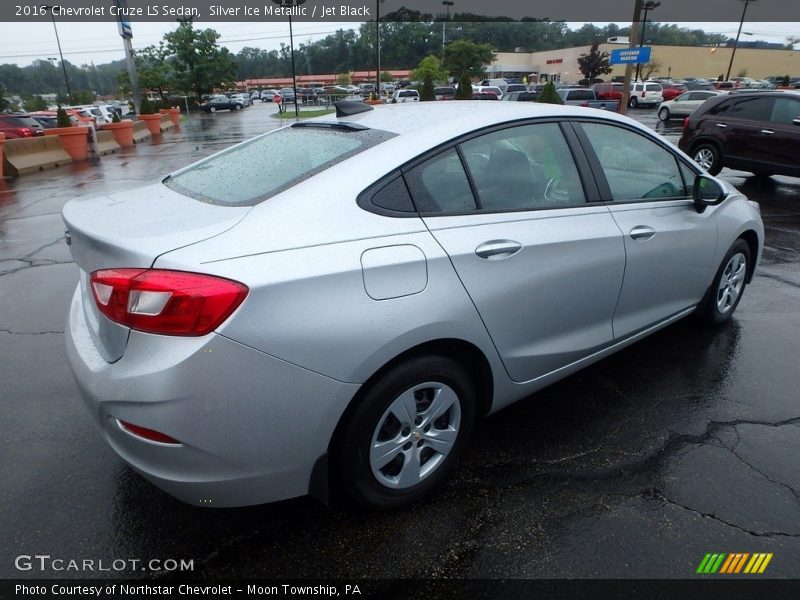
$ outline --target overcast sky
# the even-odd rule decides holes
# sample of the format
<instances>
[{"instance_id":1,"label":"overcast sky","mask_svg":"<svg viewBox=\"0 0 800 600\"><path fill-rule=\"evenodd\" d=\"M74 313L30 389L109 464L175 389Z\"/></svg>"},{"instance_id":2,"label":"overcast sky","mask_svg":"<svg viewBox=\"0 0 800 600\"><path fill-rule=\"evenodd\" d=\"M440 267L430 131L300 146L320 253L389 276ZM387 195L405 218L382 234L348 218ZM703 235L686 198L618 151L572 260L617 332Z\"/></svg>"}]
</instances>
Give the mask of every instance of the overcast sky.
<instances>
[{"instance_id":1,"label":"overcast sky","mask_svg":"<svg viewBox=\"0 0 800 600\"><path fill-rule=\"evenodd\" d=\"M65 59L77 65L92 63L101 64L124 58L121 39L115 22L71 23L58 23L58 31ZM52 23L0 23L0 63L15 63L23 67L35 60L59 56ZM245 46L257 47L269 50L280 48L281 42L289 43L288 25L284 23L252 22L197 23L199 28L213 28L221 34L220 42L235 53ZM787 36L800 36L800 22L761 22L745 23L743 31L754 35L742 35L742 40L762 39L773 42L785 43ZM140 48L159 42L164 34L176 28L177 22L135 22L133 26L133 48ZM298 44L319 39L341 28L353 28L359 25L351 23L295 23L294 28L294 42ZM702 29L708 32L735 36L738 23L724 22L720 23L678 23L678 26ZM571 29L579 28L584 23L567 23Z\"/></svg>"}]
</instances>

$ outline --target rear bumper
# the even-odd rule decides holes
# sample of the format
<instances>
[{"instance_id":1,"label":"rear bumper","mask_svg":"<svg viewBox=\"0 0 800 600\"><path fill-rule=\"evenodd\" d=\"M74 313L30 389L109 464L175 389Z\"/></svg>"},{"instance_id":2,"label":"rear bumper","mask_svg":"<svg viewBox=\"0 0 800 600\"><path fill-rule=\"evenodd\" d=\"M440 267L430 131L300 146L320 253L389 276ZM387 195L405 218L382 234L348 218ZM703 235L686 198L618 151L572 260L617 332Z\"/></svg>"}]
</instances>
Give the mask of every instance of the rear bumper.
<instances>
[{"instance_id":1,"label":"rear bumper","mask_svg":"<svg viewBox=\"0 0 800 600\"><path fill-rule=\"evenodd\" d=\"M195 505L225 507L265 503L308 494L314 462L324 455L337 422L359 386L338 381L307 370L213 333L200 338L167 337L133 332L124 356L114 364L104 361L94 345L86 323L80 297L77 291L71 304L66 335L68 357L79 388L96 428L117 454L151 482L182 501ZM158 444L133 435L119 426L120 419L164 433L180 441L180 445Z\"/></svg>"}]
</instances>

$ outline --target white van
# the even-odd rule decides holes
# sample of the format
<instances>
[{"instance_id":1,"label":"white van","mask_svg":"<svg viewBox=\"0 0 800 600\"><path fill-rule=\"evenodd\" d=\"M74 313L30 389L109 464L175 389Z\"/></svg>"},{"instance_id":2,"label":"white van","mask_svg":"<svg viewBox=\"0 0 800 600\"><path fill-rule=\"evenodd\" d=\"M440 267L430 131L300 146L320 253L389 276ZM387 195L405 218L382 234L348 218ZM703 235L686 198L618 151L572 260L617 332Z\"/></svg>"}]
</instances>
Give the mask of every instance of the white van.
<instances>
[{"instance_id":1,"label":"white van","mask_svg":"<svg viewBox=\"0 0 800 600\"><path fill-rule=\"evenodd\" d=\"M493 79L489 79L481 81L479 85L483 87L486 86L499 87L501 94L505 94L509 85L506 79L498 78Z\"/></svg>"}]
</instances>

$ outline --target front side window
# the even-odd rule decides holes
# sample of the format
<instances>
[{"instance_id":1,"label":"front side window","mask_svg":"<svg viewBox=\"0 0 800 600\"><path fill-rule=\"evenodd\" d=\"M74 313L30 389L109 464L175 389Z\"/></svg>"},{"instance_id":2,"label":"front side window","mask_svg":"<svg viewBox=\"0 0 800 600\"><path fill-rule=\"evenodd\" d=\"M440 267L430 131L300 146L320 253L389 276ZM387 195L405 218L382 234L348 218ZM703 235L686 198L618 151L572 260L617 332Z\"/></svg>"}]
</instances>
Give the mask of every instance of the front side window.
<instances>
[{"instance_id":1,"label":"front side window","mask_svg":"<svg viewBox=\"0 0 800 600\"><path fill-rule=\"evenodd\" d=\"M793 98L776 98L770 114L770 122L783 125L792 125L794 120L800 118L800 101Z\"/></svg>"},{"instance_id":2,"label":"front side window","mask_svg":"<svg viewBox=\"0 0 800 600\"><path fill-rule=\"evenodd\" d=\"M581 123L583 128L599 161L611 191L613 200L618 201L649 199L670 199L691 196L691 188L687 188L679 169L676 157L663 147L643 135L621 127L595 123Z\"/></svg>"},{"instance_id":3,"label":"front side window","mask_svg":"<svg viewBox=\"0 0 800 600\"><path fill-rule=\"evenodd\" d=\"M586 200L575 163L557 123L544 123L503 129L470 140L460 145L474 183L481 208L488 210L522 210L552 206L583 204Z\"/></svg>"}]
</instances>

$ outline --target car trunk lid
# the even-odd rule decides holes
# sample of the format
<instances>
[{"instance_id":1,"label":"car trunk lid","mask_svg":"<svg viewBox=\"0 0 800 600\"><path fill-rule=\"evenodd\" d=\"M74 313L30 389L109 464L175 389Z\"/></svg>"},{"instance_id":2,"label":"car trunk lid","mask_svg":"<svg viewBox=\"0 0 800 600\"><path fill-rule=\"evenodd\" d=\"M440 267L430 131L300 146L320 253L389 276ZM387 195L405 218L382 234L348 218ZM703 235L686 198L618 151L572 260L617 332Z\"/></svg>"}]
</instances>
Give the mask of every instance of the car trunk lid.
<instances>
[{"instance_id":1,"label":"car trunk lid","mask_svg":"<svg viewBox=\"0 0 800 600\"><path fill-rule=\"evenodd\" d=\"M150 268L159 255L214 237L236 225L249 211L251 207L225 207L203 203L178 193L160 184L88 199L73 200L63 208L63 217L66 227L66 237L73 258L80 269L80 287L84 310L92 338L105 361L114 362L122 357L127 344L129 329L110 320L99 312L89 285L90 274L99 269L133 267Z\"/></svg>"}]
</instances>

